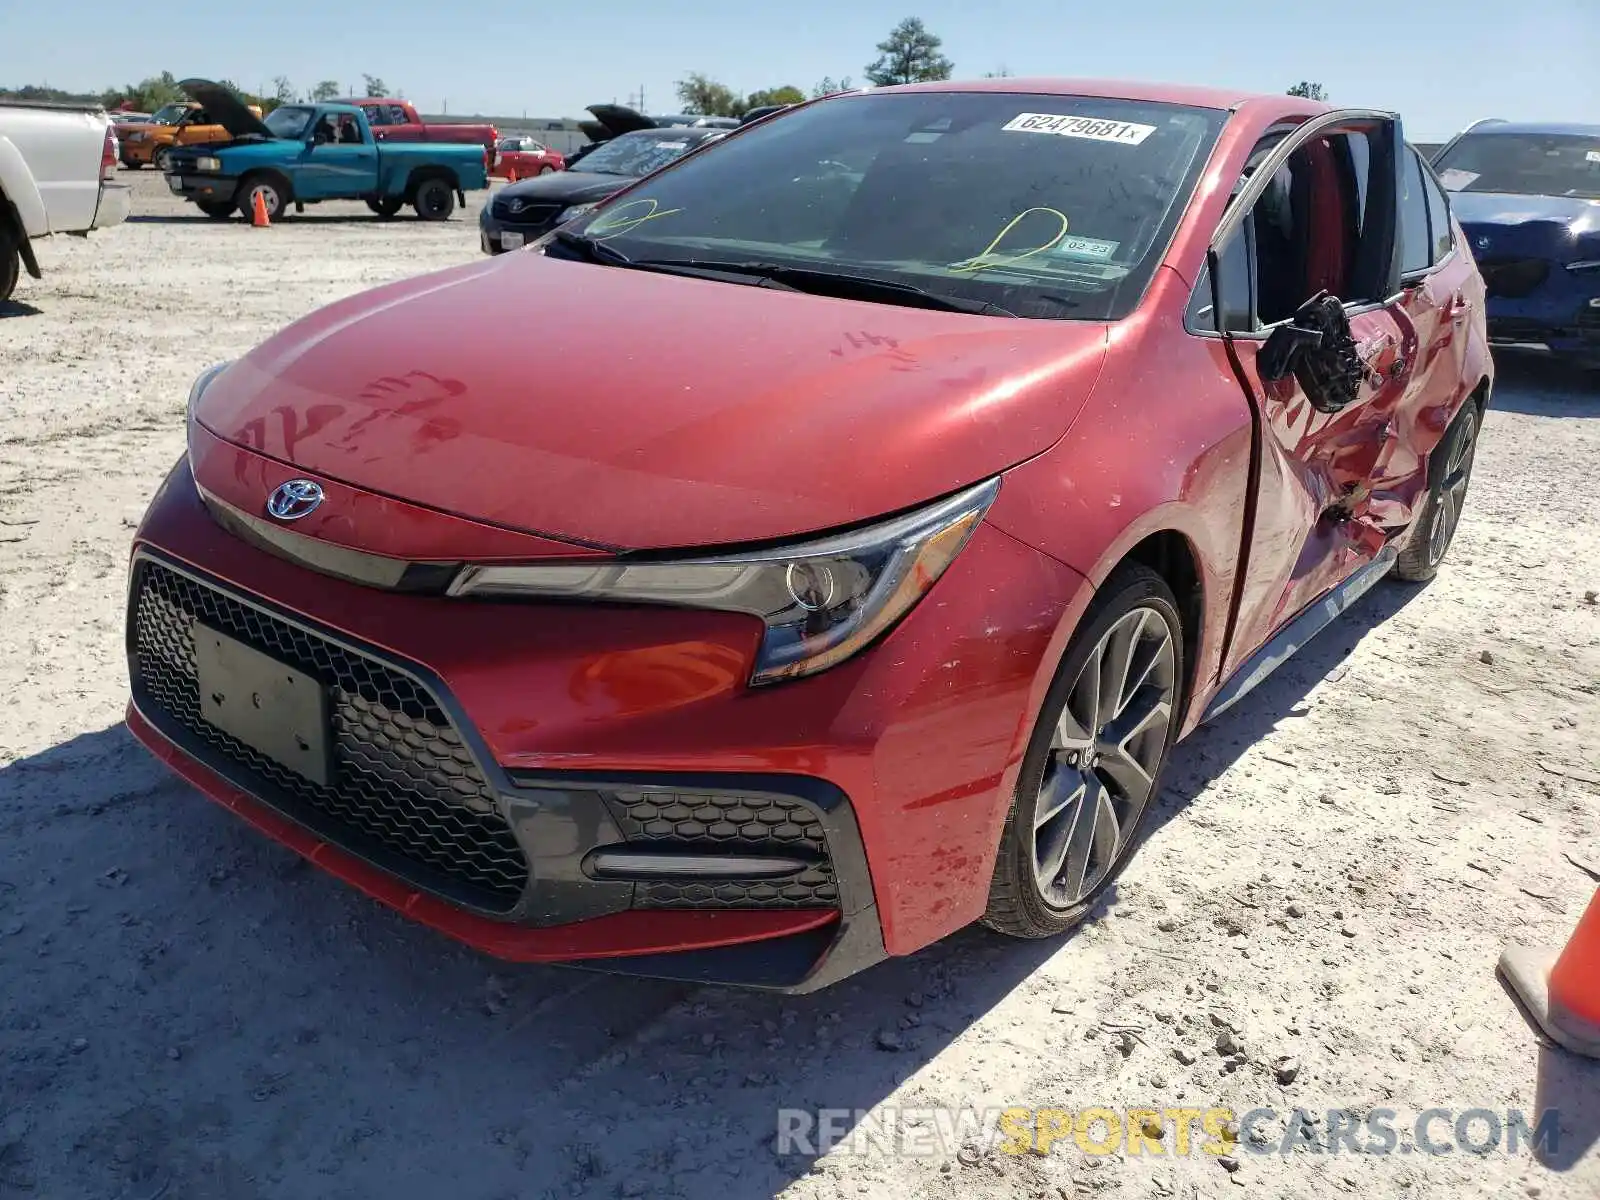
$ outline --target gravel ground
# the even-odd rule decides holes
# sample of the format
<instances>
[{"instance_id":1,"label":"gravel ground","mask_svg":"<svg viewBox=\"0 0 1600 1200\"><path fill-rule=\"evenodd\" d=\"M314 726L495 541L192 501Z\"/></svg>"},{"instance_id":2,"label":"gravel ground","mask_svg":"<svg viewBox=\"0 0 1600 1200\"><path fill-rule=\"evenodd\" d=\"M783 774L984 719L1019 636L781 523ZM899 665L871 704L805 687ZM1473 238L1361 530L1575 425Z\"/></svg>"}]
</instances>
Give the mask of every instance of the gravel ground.
<instances>
[{"instance_id":1,"label":"gravel ground","mask_svg":"<svg viewBox=\"0 0 1600 1200\"><path fill-rule=\"evenodd\" d=\"M1600 1195L1600 1068L1541 1045L1494 975L1506 942L1561 943L1600 879L1600 613L1599 390L1535 360L1507 360L1484 434L1469 508L1449 564L1429 588L1382 587L1252 697L1178 749L1150 839L1096 920L1062 943L1017 945L973 929L816 996L789 999L490 962L400 919L302 864L158 769L124 732L123 582L131 526L182 445L182 405L192 376L310 309L367 286L476 257L475 209L443 225L377 221L358 206L323 206L266 232L194 217L145 172L126 227L40 246L46 279L23 284L0 333L0 1195L54 1198L704 1196L1160 1197L1485 1196ZM1265 1153L1247 1138L1226 1161L1201 1154L1087 1153L1068 1139L1046 1156L951 1142L929 1155L776 1153L776 1109L1005 1105L1396 1111L1401 1143L1393 1155ZM1552 1155L1411 1152L1411 1121L1426 1108L1536 1109L1563 1110Z\"/></svg>"}]
</instances>

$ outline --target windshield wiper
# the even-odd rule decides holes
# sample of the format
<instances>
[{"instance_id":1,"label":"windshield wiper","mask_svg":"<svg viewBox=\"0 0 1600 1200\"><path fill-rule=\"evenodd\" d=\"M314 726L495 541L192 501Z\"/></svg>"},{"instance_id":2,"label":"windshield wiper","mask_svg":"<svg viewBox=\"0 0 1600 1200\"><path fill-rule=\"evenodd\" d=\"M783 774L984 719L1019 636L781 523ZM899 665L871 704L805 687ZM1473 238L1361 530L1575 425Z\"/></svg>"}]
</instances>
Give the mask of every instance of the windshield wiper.
<instances>
[{"instance_id":1,"label":"windshield wiper","mask_svg":"<svg viewBox=\"0 0 1600 1200\"><path fill-rule=\"evenodd\" d=\"M997 305L983 301L938 294L907 283L854 274L756 261L736 262L690 259L633 259L595 238L558 228L552 240L582 255L588 261L629 268L736 282L741 275L753 285L847 298L874 299L937 310L1009 317L1016 315Z\"/></svg>"},{"instance_id":2,"label":"windshield wiper","mask_svg":"<svg viewBox=\"0 0 1600 1200\"><path fill-rule=\"evenodd\" d=\"M787 291L802 290L782 281L728 270L719 264L697 262L693 260L633 259L611 246L590 236L558 228L552 237L555 242L579 255L585 261L631 269L710 279L748 286L758 286Z\"/></svg>"},{"instance_id":3,"label":"windshield wiper","mask_svg":"<svg viewBox=\"0 0 1600 1200\"><path fill-rule=\"evenodd\" d=\"M856 274L758 261L730 262L702 261L694 265L724 272L757 276L782 283L804 292L848 298L867 299L954 312L1011 317L1016 314L990 302L939 294L912 284Z\"/></svg>"}]
</instances>

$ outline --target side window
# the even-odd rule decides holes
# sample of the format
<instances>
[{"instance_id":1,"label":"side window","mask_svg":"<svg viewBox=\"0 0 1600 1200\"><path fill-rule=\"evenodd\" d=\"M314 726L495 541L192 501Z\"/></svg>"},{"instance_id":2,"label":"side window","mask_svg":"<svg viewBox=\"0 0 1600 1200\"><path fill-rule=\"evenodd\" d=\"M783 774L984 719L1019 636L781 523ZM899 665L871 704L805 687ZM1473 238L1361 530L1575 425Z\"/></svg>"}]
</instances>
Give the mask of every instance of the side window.
<instances>
[{"instance_id":1,"label":"side window","mask_svg":"<svg viewBox=\"0 0 1600 1200\"><path fill-rule=\"evenodd\" d=\"M1187 327L1198 332L1225 331L1247 334L1256 328L1252 270L1252 224L1247 220L1229 240L1219 256L1219 273L1222 310L1221 320L1216 319L1209 267L1203 268L1191 298L1186 317Z\"/></svg>"},{"instance_id":2,"label":"side window","mask_svg":"<svg viewBox=\"0 0 1600 1200\"><path fill-rule=\"evenodd\" d=\"M1430 216L1428 200L1423 183L1423 173L1419 157L1413 148L1407 147L1402 176L1402 190L1399 209L1399 233L1402 248L1401 271L1404 277L1426 272L1435 260L1430 233Z\"/></svg>"},{"instance_id":3,"label":"side window","mask_svg":"<svg viewBox=\"0 0 1600 1200\"><path fill-rule=\"evenodd\" d=\"M1443 190L1431 172L1425 169L1421 172L1427 204L1433 251L1432 262L1437 263L1449 255L1454 247L1454 238L1449 204Z\"/></svg>"},{"instance_id":4,"label":"side window","mask_svg":"<svg viewBox=\"0 0 1600 1200\"><path fill-rule=\"evenodd\" d=\"M381 103L364 107L369 124L375 126L387 126L395 123L392 117L392 107Z\"/></svg>"}]
</instances>

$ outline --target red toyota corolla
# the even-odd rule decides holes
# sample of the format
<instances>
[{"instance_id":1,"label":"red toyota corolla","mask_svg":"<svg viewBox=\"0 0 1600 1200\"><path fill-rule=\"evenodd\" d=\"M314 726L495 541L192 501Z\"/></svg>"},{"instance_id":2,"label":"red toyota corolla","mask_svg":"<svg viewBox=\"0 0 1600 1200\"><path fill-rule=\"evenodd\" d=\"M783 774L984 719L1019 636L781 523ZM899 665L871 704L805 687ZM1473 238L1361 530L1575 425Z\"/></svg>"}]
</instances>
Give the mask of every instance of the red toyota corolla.
<instances>
[{"instance_id":1,"label":"red toyota corolla","mask_svg":"<svg viewBox=\"0 0 1600 1200\"><path fill-rule=\"evenodd\" d=\"M977 919L1025 938L1066 931L1124 866L1174 740L1226 708L1380 577L1430 578L1456 530L1491 381L1480 280L1444 193L1391 114L1177 87L1006 79L849 93L785 111L635 184L524 250L336 302L195 382L186 453L157 494L134 544L127 632L134 734L204 793L378 900L494 955L800 991L923 946ZM533 337L558 350L532 375L501 348Z\"/></svg>"}]
</instances>

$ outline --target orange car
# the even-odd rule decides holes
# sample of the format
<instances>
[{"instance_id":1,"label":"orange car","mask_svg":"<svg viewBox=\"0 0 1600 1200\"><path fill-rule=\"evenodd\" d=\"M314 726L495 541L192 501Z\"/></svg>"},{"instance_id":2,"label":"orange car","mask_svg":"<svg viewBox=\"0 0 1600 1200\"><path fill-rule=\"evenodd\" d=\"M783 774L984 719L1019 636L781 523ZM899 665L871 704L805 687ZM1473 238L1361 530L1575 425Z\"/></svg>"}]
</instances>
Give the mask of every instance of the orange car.
<instances>
[{"instance_id":1,"label":"orange car","mask_svg":"<svg viewBox=\"0 0 1600 1200\"><path fill-rule=\"evenodd\" d=\"M124 166L134 169L153 164L158 170L165 170L167 156L173 146L229 142L233 136L198 103L191 101L181 106L186 112L170 123L135 126L121 141L120 157ZM259 120L262 116L261 108L249 104L249 112ZM180 106L164 106L163 112Z\"/></svg>"}]
</instances>

